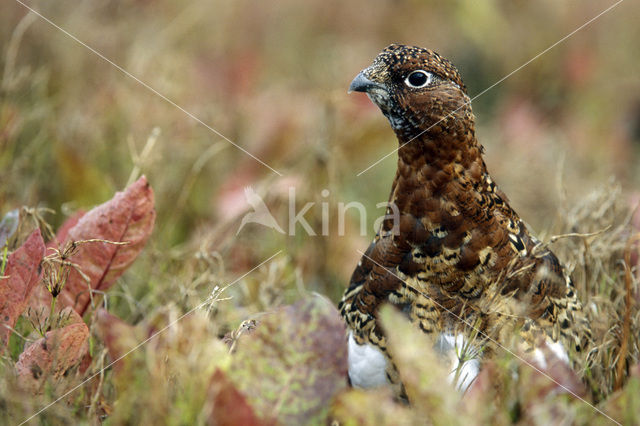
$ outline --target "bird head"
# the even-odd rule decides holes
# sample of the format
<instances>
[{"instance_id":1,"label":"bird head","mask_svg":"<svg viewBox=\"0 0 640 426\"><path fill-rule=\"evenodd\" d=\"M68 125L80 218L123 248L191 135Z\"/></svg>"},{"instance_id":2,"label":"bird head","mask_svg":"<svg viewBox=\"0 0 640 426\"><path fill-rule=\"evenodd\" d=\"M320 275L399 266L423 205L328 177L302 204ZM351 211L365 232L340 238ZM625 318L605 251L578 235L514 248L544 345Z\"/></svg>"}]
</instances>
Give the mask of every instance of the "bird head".
<instances>
[{"instance_id":1,"label":"bird head","mask_svg":"<svg viewBox=\"0 0 640 426\"><path fill-rule=\"evenodd\" d=\"M463 118L473 120L470 103L466 90L458 71L449 61L432 51L424 48L392 44L379 53L370 66L360 72L351 83L349 91L365 92L373 103L377 105L388 119L392 127L399 135L412 136L422 132L426 133L432 127L439 131L446 127L447 121ZM437 127L440 122L444 125Z\"/></svg>"}]
</instances>

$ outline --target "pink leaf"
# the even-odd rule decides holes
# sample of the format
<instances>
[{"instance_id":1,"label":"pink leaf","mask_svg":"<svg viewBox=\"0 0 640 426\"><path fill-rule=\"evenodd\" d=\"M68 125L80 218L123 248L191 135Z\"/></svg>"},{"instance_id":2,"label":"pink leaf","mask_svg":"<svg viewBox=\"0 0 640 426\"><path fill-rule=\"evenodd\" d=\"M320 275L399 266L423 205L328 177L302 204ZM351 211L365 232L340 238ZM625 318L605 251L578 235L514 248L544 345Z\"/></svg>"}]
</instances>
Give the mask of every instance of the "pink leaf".
<instances>
[{"instance_id":1,"label":"pink leaf","mask_svg":"<svg viewBox=\"0 0 640 426\"><path fill-rule=\"evenodd\" d=\"M140 332L134 327L126 323L118 317L103 309L99 309L97 313L95 326L96 333L100 339L104 342L110 357L112 361L120 359L124 354L143 340ZM119 362L113 365L113 368L117 370L122 368L123 363Z\"/></svg>"},{"instance_id":2,"label":"pink leaf","mask_svg":"<svg viewBox=\"0 0 640 426\"><path fill-rule=\"evenodd\" d=\"M115 281L130 265L142 250L152 231L155 220L154 199L153 192L144 175L123 192L119 192L109 201L87 212L68 232L64 242L98 239L113 242L126 242L126 245L119 245L106 242L88 242L80 244L77 253L68 260L76 265L88 279L88 283L78 271L72 268L67 281L59 298L63 305L72 307L82 316L90 301L89 289L107 291Z\"/></svg>"},{"instance_id":3,"label":"pink leaf","mask_svg":"<svg viewBox=\"0 0 640 426\"><path fill-rule=\"evenodd\" d=\"M60 227L57 232L55 237L51 241L47 242L46 247L48 248L52 247L57 248L63 245L67 238L69 231L75 226L85 213L85 212L81 210L75 213L64 222Z\"/></svg>"},{"instance_id":4,"label":"pink leaf","mask_svg":"<svg viewBox=\"0 0 640 426\"><path fill-rule=\"evenodd\" d=\"M273 424L273 422L259 420L243 394L238 390L224 372L218 368L212 376L208 391L208 398L211 408L207 423L210 425L223 426L230 425L245 425L249 426L258 425L266 425Z\"/></svg>"},{"instance_id":5,"label":"pink leaf","mask_svg":"<svg viewBox=\"0 0 640 426\"><path fill-rule=\"evenodd\" d=\"M20 356L16 366L19 384L24 389L36 393L42 390L42 385L48 378L52 378L54 383L63 377L68 376L71 369L79 364L87 352L89 331L85 323L79 322L46 333L45 337L29 345Z\"/></svg>"},{"instance_id":6,"label":"pink leaf","mask_svg":"<svg viewBox=\"0 0 640 426\"><path fill-rule=\"evenodd\" d=\"M8 257L4 275L0 280L0 351L6 346L10 333L9 327L13 328L18 318L26 307L33 290L39 280L39 265L43 257L45 248L39 228L30 235L23 245Z\"/></svg>"},{"instance_id":7,"label":"pink leaf","mask_svg":"<svg viewBox=\"0 0 640 426\"><path fill-rule=\"evenodd\" d=\"M51 254L53 253L51 249L62 249L63 242L66 240L69 230L75 226L79 220L85 213L84 211L79 211L75 213L62 224L58 230L56 236L46 244L47 254ZM43 314L43 316L48 315L52 297L45 285L36 287L30 299L28 304L30 308ZM60 311L61 308L59 304L56 311Z\"/></svg>"}]
</instances>

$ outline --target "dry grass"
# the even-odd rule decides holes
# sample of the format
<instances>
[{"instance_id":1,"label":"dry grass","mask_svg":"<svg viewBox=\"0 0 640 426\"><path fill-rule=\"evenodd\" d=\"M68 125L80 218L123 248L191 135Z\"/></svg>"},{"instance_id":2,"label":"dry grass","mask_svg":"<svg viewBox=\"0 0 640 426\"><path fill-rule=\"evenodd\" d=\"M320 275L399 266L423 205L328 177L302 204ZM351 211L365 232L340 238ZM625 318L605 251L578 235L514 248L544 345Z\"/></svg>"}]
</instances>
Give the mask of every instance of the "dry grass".
<instances>
[{"instance_id":1,"label":"dry grass","mask_svg":"<svg viewBox=\"0 0 640 426\"><path fill-rule=\"evenodd\" d=\"M383 212L375 204L386 200L395 165L394 156L357 178L359 172L395 147L394 137L378 111L364 98L345 94L350 80L383 46L395 41L432 47L458 64L472 95L483 90L605 8L595 0L577 6L552 2L386 2L374 6L365 1L210 2L197 0L185 4L166 0L34 3L43 14L283 174L276 175L46 23L9 0L0 15L0 214L22 206L32 206L23 223L56 229L71 212L105 201L140 173L146 174L156 194L157 225L144 253L104 298L108 311L137 328L129 339L140 342L147 327L160 327L205 301L213 293L281 249L283 254L230 287L218 301L136 353L119 369L112 367L39 416L42 424L89 423L105 418L114 423L204 424L208 408L204 395L209 372L230 359L222 337L236 338L243 322L254 320L313 291L338 301L353 268L373 233L373 220ZM558 239L551 247L570 269L592 323L593 345L580 373L590 387L590 398L619 418L638 422L637 382L628 379L638 362L640 329L637 240L640 219L633 209L638 197L640 124L637 44L640 34L636 19L640 5L627 1L474 102L480 140L487 147L487 166L516 209L547 242L553 234L598 234ZM468 417L476 422L531 422L522 410L540 414L538 422L560 405L570 424L603 421L587 405L551 398L523 407L525 383L511 380L512 360L499 360L493 368L513 397ZM235 235L246 208L242 193L247 185L256 190L285 229L289 210L289 186L295 186L297 212L309 201L316 205L304 216L319 236L309 236L299 225L293 237L254 224ZM16 393L11 367L25 342L16 335L0 369L0 417L3 423L18 423L58 395L52 388L36 399ZM367 236L360 235L357 212L348 215L345 235L338 235L337 204L360 201L367 209ZM406 411L387 400L379 404L348 393L339 406L390 409L384 416ZM96 335L91 340L93 360L87 374L98 373L110 358ZM329 236L321 235L323 201L329 204ZM27 339L32 329L26 320L15 327ZM94 332L98 319L86 318Z\"/></svg>"}]
</instances>

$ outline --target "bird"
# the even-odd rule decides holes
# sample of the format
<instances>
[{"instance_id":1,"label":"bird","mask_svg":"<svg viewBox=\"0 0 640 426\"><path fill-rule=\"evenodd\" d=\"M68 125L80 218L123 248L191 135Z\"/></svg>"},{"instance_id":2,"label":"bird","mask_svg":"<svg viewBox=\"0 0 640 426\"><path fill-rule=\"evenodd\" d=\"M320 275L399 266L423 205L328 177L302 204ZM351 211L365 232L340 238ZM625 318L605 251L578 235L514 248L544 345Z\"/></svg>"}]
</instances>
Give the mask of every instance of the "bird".
<instances>
[{"instance_id":1,"label":"bird","mask_svg":"<svg viewBox=\"0 0 640 426\"><path fill-rule=\"evenodd\" d=\"M484 149L477 139L471 101L459 72L451 62L432 50L392 43L379 53L371 65L360 72L350 84L349 92L364 92L388 120L398 140L398 164L389 197L390 208L375 237L358 262L338 308L347 325L348 338L349 380L352 386L363 388L391 386L399 399L407 401L406 393L387 345L387 335L394 330L384 330L379 319L380 308L386 304L393 305L406 315L413 324L433 339L435 348L445 355L460 350L475 332L474 352L465 366L462 359L452 363L451 369L464 367L465 378L453 384L464 391L476 376L483 360L495 354L498 348L512 343L515 334L529 351L545 342L566 361L572 356L583 354L590 337L588 320L571 279L553 252L537 239L510 205L507 197L490 176L483 158Z\"/></svg>"}]
</instances>

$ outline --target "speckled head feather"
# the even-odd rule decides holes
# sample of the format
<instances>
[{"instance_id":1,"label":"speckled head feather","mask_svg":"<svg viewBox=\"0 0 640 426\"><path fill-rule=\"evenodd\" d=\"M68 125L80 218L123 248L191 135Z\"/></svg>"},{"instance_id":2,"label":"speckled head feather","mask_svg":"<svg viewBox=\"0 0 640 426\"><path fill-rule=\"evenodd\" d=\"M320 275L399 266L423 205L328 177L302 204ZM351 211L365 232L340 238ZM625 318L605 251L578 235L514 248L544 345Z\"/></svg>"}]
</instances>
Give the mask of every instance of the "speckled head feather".
<instances>
[{"instance_id":1,"label":"speckled head feather","mask_svg":"<svg viewBox=\"0 0 640 426\"><path fill-rule=\"evenodd\" d=\"M408 72L421 69L428 71L443 79L454 83L466 93L466 88L458 71L450 61L442 57L437 53L431 50L414 46L409 46L398 44L392 44L387 47L374 59L372 67L368 68L372 71L368 76L374 79L384 81L390 76L395 75L402 77L403 70Z\"/></svg>"},{"instance_id":2,"label":"speckled head feather","mask_svg":"<svg viewBox=\"0 0 640 426\"><path fill-rule=\"evenodd\" d=\"M372 101L378 106L389 121L401 140L414 137L421 132L428 132L431 127L444 122L438 129L451 128L450 123L457 121L472 124L474 120L471 111L470 100L458 71L449 61L432 51L424 48L392 44L383 50L374 60L372 65L363 70L352 83L351 90L366 92Z\"/></svg>"}]
</instances>

